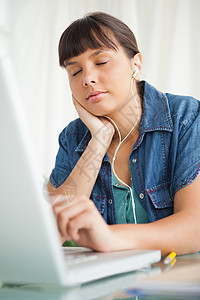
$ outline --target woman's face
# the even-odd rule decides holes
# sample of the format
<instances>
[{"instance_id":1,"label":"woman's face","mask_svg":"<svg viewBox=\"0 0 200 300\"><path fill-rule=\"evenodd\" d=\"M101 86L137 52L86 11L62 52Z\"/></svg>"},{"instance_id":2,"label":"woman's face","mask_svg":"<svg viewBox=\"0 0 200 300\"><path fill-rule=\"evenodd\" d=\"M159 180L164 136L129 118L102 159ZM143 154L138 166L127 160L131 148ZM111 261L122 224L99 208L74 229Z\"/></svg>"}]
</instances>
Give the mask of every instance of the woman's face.
<instances>
[{"instance_id":1,"label":"woman's face","mask_svg":"<svg viewBox=\"0 0 200 300\"><path fill-rule=\"evenodd\" d=\"M97 116L111 115L128 103L132 97L131 88L131 78L134 72L134 59L129 59L123 48L117 43L118 49L116 50L106 48L94 49L90 49L79 55L68 60L66 64L66 69L68 73L70 88L75 99L86 109L93 114Z\"/></svg>"}]
</instances>

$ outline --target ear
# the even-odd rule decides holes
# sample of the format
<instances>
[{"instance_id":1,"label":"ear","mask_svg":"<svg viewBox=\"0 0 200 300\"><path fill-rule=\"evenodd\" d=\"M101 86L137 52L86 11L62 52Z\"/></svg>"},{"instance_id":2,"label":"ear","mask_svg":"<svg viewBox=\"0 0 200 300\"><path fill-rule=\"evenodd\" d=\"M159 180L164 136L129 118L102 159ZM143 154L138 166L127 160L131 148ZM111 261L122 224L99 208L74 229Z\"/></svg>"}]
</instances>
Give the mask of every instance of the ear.
<instances>
[{"instance_id":1,"label":"ear","mask_svg":"<svg viewBox=\"0 0 200 300\"><path fill-rule=\"evenodd\" d=\"M139 71L136 76L135 78L136 80L140 80L142 73L142 57L141 53L137 53L131 60L132 68L134 74L135 68L135 66L137 66L139 70Z\"/></svg>"}]
</instances>

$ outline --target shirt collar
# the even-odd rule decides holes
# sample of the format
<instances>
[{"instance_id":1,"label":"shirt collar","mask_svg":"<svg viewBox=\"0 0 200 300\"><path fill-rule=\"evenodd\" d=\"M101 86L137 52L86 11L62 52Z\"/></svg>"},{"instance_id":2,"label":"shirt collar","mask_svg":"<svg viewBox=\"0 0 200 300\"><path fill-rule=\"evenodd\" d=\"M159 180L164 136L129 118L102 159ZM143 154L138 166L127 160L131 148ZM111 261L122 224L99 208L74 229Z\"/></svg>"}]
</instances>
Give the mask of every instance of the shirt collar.
<instances>
[{"instance_id":1,"label":"shirt collar","mask_svg":"<svg viewBox=\"0 0 200 300\"><path fill-rule=\"evenodd\" d=\"M144 81L144 92L143 107L143 111L140 123L140 134L146 132L161 130L163 130L171 132L173 131L173 124L169 107L167 96L163 93L159 91L152 86L148 83Z\"/></svg>"}]
</instances>

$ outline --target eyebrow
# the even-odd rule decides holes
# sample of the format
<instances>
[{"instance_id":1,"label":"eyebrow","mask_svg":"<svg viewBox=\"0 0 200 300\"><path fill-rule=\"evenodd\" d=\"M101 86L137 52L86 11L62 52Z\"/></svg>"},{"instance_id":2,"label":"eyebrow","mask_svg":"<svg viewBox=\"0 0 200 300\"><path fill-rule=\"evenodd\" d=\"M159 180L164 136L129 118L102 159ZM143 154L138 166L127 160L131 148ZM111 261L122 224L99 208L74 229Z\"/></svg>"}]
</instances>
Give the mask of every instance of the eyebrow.
<instances>
[{"instance_id":1,"label":"eyebrow","mask_svg":"<svg viewBox=\"0 0 200 300\"><path fill-rule=\"evenodd\" d=\"M111 50L109 49L101 49L103 50L98 50L92 53L89 57L90 58L94 57L98 55L103 52ZM66 67L72 65L74 65L78 63L77 61L69 61L67 60L64 62L65 66Z\"/></svg>"}]
</instances>

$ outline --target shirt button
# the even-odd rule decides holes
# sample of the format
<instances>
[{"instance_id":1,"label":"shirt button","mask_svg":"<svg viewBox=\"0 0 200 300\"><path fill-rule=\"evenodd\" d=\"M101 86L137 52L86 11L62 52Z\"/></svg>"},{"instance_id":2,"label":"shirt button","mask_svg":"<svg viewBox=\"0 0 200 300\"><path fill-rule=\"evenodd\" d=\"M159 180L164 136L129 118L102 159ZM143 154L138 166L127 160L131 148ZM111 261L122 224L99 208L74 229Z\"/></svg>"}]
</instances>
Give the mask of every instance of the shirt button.
<instances>
[{"instance_id":1,"label":"shirt button","mask_svg":"<svg viewBox=\"0 0 200 300\"><path fill-rule=\"evenodd\" d=\"M140 199L143 199L144 198L144 194L142 193L139 194Z\"/></svg>"},{"instance_id":2,"label":"shirt button","mask_svg":"<svg viewBox=\"0 0 200 300\"><path fill-rule=\"evenodd\" d=\"M112 199L109 199L108 202L111 206L112 203Z\"/></svg>"},{"instance_id":3,"label":"shirt button","mask_svg":"<svg viewBox=\"0 0 200 300\"><path fill-rule=\"evenodd\" d=\"M115 183L115 186L119 186L119 184L117 183Z\"/></svg>"},{"instance_id":4,"label":"shirt button","mask_svg":"<svg viewBox=\"0 0 200 300\"><path fill-rule=\"evenodd\" d=\"M136 163L137 159L135 158L133 158L132 161L133 164Z\"/></svg>"}]
</instances>

